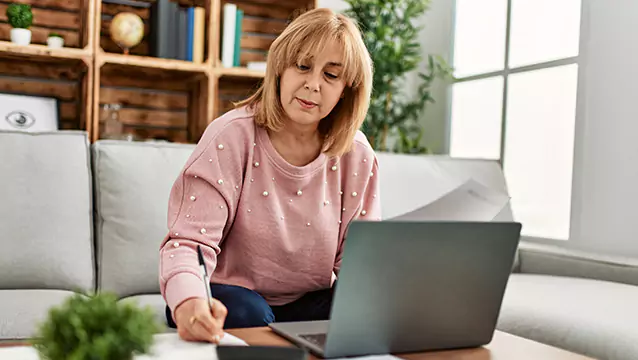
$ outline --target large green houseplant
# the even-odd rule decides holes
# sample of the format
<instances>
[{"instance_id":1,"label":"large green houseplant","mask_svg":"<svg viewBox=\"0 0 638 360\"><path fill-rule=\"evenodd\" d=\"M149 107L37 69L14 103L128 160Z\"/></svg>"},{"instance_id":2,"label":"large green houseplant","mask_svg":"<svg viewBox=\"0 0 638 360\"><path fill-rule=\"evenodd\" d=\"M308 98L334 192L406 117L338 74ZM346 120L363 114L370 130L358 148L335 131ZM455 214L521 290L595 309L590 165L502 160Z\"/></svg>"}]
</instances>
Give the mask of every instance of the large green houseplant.
<instances>
[{"instance_id":1,"label":"large green houseplant","mask_svg":"<svg viewBox=\"0 0 638 360\"><path fill-rule=\"evenodd\" d=\"M372 57L374 67L373 92L369 111L362 129L375 149L381 151L392 151L404 153L423 153L429 150L420 144L423 130L419 123L427 104L434 101L431 92L433 81L439 78L446 78L451 75L451 70L447 63L439 56L429 55L427 61L427 72L418 74L420 82L414 95L405 91L405 76L417 69L423 60L421 53L421 45L418 38L421 27L415 23L429 10L430 0L345 0L349 7L344 13L356 21L362 30L364 41ZM389 148L389 136L396 140L394 148Z\"/></svg>"}]
</instances>

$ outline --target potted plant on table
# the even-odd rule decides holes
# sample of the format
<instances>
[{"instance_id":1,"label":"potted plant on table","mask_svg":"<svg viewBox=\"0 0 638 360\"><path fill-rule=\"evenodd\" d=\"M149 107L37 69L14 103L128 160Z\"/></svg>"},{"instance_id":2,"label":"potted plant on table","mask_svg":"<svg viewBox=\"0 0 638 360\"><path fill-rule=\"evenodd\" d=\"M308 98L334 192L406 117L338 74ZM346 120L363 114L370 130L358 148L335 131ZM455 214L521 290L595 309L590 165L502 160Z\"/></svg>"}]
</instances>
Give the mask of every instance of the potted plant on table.
<instances>
[{"instance_id":1,"label":"potted plant on table","mask_svg":"<svg viewBox=\"0 0 638 360\"><path fill-rule=\"evenodd\" d=\"M64 45L64 38L59 34L55 32L51 32L53 33L50 33L47 39L47 43L48 47L53 48L62 48Z\"/></svg>"},{"instance_id":2,"label":"potted plant on table","mask_svg":"<svg viewBox=\"0 0 638 360\"><path fill-rule=\"evenodd\" d=\"M149 308L140 308L132 303L124 303L118 300L114 294L102 293L91 296L78 293L68 298L61 306L51 308L45 321L41 323L35 338L33 345L42 359L55 360L69 359L78 360L131 360L136 355L145 354L149 352L154 339L153 335L161 330L159 323L155 320L153 311Z\"/></svg>"},{"instance_id":3,"label":"potted plant on table","mask_svg":"<svg viewBox=\"0 0 638 360\"><path fill-rule=\"evenodd\" d=\"M31 30L29 29L33 21L33 13L29 4L13 3L8 6L6 12L7 19L12 28L10 33L11 41L14 43L21 45L29 45L31 42Z\"/></svg>"}]
</instances>

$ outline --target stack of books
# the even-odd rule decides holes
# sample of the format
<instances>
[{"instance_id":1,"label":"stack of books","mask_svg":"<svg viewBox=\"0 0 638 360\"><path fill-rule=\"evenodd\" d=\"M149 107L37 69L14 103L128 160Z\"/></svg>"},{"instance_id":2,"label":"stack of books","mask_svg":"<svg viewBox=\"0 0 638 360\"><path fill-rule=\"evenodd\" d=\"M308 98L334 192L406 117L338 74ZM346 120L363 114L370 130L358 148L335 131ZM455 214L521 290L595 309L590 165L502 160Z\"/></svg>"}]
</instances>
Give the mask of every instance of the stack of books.
<instances>
[{"instance_id":1,"label":"stack of books","mask_svg":"<svg viewBox=\"0 0 638 360\"><path fill-rule=\"evenodd\" d=\"M169 0L158 0L151 4L150 25L150 39L149 37L150 56L161 58L175 59L200 63L204 62L205 40L205 8L197 6L183 7Z\"/></svg>"}]
</instances>

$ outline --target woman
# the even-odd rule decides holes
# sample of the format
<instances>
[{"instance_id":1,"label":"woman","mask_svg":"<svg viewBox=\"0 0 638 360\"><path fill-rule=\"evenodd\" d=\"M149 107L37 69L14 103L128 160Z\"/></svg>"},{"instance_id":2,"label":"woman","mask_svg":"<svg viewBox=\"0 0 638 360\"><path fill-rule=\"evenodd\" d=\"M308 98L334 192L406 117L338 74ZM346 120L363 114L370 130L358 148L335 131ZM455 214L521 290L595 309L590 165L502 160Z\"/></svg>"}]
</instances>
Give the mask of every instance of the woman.
<instances>
[{"instance_id":1,"label":"woman","mask_svg":"<svg viewBox=\"0 0 638 360\"><path fill-rule=\"evenodd\" d=\"M349 223L355 219L380 220L376 157L365 137L359 130L368 109L372 79L372 64L358 29L349 18L326 9L315 9L296 18L274 42L270 49L264 82L255 95L211 123L174 184L170 195L168 221L169 232L162 244L160 254L160 287L167 304L167 320L185 340L219 342L225 328L263 326L274 321L298 321L328 319L332 297L332 288L340 269L344 235ZM211 275L212 315L198 265L196 246L201 245L208 271Z\"/></svg>"}]
</instances>

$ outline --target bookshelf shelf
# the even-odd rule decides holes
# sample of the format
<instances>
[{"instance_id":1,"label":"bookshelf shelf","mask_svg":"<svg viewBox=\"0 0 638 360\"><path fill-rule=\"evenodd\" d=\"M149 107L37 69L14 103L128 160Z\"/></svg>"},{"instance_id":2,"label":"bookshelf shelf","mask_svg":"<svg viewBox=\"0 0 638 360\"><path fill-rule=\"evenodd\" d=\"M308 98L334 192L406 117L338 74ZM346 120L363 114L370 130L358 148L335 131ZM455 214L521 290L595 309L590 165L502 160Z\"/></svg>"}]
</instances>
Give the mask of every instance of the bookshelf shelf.
<instances>
[{"instance_id":1,"label":"bookshelf shelf","mask_svg":"<svg viewBox=\"0 0 638 360\"><path fill-rule=\"evenodd\" d=\"M228 68L220 67L214 69L216 74L221 77L230 77L253 78L263 78L265 74L263 71L255 70L248 69L244 67L234 67Z\"/></svg>"},{"instance_id":2,"label":"bookshelf shelf","mask_svg":"<svg viewBox=\"0 0 638 360\"><path fill-rule=\"evenodd\" d=\"M206 73L210 67L207 63L195 63L187 61L171 59L166 59L147 56L128 55L109 53L103 53L97 56L102 61L97 64L117 64L125 66L133 66L147 69L170 70L185 72Z\"/></svg>"},{"instance_id":3,"label":"bookshelf shelf","mask_svg":"<svg viewBox=\"0 0 638 360\"><path fill-rule=\"evenodd\" d=\"M36 44L24 45L18 45L8 41L0 41L0 57L8 59L13 59L38 60L45 60L49 58L75 60L90 59L91 55L90 50L71 48L59 48L61 49L50 48L45 45Z\"/></svg>"}]
</instances>

